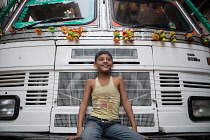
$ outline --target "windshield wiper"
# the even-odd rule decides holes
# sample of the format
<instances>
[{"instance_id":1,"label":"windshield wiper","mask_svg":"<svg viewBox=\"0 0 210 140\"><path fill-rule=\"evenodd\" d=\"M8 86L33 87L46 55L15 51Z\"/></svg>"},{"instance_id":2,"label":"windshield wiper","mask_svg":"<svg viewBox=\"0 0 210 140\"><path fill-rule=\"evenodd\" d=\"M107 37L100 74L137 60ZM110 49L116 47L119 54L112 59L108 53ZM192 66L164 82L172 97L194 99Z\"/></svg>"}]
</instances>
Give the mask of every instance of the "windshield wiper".
<instances>
[{"instance_id":1,"label":"windshield wiper","mask_svg":"<svg viewBox=\"0 0 210 140\"><path fill-rule=\"evenodd\" d=\"M41 23L47 23L54 22L63 21L72 20L85 19L82 17L78 17L70 18L56 17L55 18L51 18L46 20L39 21L35 23L29 24L31 25L27 25L23 27L22 28L22 29L26 29L34 26Z\"/></svg>"},{"instance_id":2,"label":"windshield wiper","mask_svg":"<svg viewBox=\"0 0 210 140\"><path fill-rule=\"evenodd\" d=\"M152 27L165 28L171 28L167 25L155 24L145 24L141 25L135 25L130 27L135 28L148 27Z\"/></svg>"}]
</instances>

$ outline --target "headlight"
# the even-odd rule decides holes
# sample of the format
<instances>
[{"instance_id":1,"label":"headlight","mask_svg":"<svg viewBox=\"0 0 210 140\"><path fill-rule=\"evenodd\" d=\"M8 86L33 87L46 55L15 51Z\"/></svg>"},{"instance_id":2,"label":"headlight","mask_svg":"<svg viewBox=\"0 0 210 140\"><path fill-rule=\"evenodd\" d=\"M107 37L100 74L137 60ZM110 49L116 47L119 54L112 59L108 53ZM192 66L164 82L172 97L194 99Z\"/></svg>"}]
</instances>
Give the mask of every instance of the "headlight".
<instances>
[{"instance_id":1,"label":"headlight","mask_svg":"<svg viewBox=\"0 0 210 140\"><path fill-rule=\"evenodd\" d=\"M19 113L19 109L20 103L19 97L14 95L15 96L11 95L7 95L3 96L0 96L0 120L15 120L17 117Z\"/></svg>"},{"instance_id":2,"label":"headlight","mask_svg":"<svg viewBox=\"0 0 210 140\"><path fill-rule=\"evenodd\" d=\"M210 97L203 97L197 96L193 96L189 98L188 105L189 111L189 115L191 119L191 120L196 121L206 120L210 120Z\"/></svg>"}]
</instances>

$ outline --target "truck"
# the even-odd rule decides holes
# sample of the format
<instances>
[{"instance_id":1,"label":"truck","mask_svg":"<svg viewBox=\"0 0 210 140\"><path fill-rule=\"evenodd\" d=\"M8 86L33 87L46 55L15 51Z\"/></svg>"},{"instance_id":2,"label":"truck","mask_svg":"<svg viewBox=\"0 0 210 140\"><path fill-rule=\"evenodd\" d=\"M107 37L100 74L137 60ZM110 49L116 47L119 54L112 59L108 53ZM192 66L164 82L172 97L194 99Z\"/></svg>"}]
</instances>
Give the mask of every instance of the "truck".
<instances>
[{"instance_id":1,"label":"truck","mask_svg":"<svg viewBox=\"0 0 210 140\"><path fill-rule=\"evenodd\" d=\"M86 79L97 77L97 71L93 66L95 54L101 50L107 50L113 55L114 65L111 76L122 76L125 81L127 95L131 103L133 110L138 132L146 136L150 139L193 139L206 140L210 138L210 53L209 34L205 35L187 13L179 1L175 0L56 0L17 0L11 0L8 6L14 9L10 17L2 17L0 48L0 138L41 139L63 139L76 133L78 111L83 95ZM131 127L129 120L123 108L120 106L119 117L123 125ZM91 101L85 115L91 114Z\"/></svg>"}]
</instances>

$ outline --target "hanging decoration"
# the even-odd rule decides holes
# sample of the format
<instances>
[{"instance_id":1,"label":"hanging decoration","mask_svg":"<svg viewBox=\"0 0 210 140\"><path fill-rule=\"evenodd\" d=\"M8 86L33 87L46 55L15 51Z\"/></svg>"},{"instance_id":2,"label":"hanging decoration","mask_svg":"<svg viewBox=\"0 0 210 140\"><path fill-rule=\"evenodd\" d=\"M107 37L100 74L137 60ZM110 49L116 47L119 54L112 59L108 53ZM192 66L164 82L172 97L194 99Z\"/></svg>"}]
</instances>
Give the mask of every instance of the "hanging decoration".
<instances>
[{"instance_id":1,"label":"hanging decoration","mask_svg":"<svg viewBox=\"0 0 210 140\"><path fill-rule=\"evenodd\" d=\"M168 24L168 26L172 29L176 29L176 26L174 22L170 21Z\"/></svg>"},{"instance_id":2,"label":"hanging decoration","mask_svg":"<svg viewBox=\"0 0 210 140\"><path fill-rule=\"evenodd\" d=\"M160 38L161 41L165 42L167 39L165 32L162 30L158 30L157 33L159 34Z\"/></svg>"},{"instance_id":3,"label":"hanging decoration","mask_svg":"<svg viewBox=\"0 0 210 140\"><path fill-rule=\"evenodd\" d=\"M162 6L156 6L156 10L155 8L156 12L156 13L160 13L164 12L164 8L163 10Z\"/></svg>"},{"instance_id":4,"label":"hanging decoration","mask_svg":"<svg viewBox=\"0 0 210 140\"><path fill-rule=\"evenodd\" d=\"M52 33L56 32L55 31L55 27L52 27L52 26L47 29Z\"/></svg>"},{"instance_id":5,"label":"hanging decoration","mask_svg":"<svg viewBox=\"0 0 210 140\"><path fill-rule=\"evenodd\" d=\"M177 42L177 40L176 33L174 31L170 31L172 32L169 32L169 38L171 42Z\"/></svg>"},{"instance_id":6,"label":"hanging decoration","mask_svg":"<svg viewBox=\"0 0 210 140\"><path fill-rule=\"evenodd\" d=\"M156 30L152 36L153 39L156 40L160 40L164 42L168 39L167 38L165 32L162 30Z\"/></svg>"},{"instance_id":7,"label":"hanging decoration","mask_svg":"<svg viewBox=\"0 0 210 140\"><path fill-rule=\"evenodd\" d=\"M147 4L140 4L140 6L139 10L142 11L149 11L149 5Z\"/></svg>"},{"instance_id":8,"label":"hanging decoration","mask_svg":"<svg viewBox=\"0 0 210 140\"><path fill-rule=\"evenodd\" d=\"M193 37L191 33L185 33L184 35L186 39L186 40L188 43L192 43L194 41Z\"/></svg>"},{"instance_id":9,"label":"hanging decoration","mask_svg":"<svg viewBox=\"0 0 210 140\"><path fill-rule=\"evenodd\" d=\"M200 37L203 44L208 44L209 40L207 36L205 34L201 34L201 36Z\"/></svg>"},{"instance_id":10,"label":"hanging decoration","mask_svg":"<svg viewBox=\"0 0 210 140\"><path fill-rule=\"evenodd\" d=\"M134 41L133 37L134 39L134 31L130 29L125 29L127 30L123 30L122 37L123 35L123 39L126 43L128 41L133 42Z\"/></svg>"},{"instance_id":11,"label":"hanging decoration","mask_svg":"<svg viewBox=\"0 0 210 140\"><path fill-rule=\"evenodd\" d=\"M125 10L125 5L124 4L120 4L120 10L123 10L121 11Z\"/></svg>"},{"instance_id":12,"label":"hanging decoration","mask_svg":"<svg viewBox=\"0 0 210 140\"><path fill-rule=\"evenodd\" d=\"M120 37L120 31L119 30L115 30L113 33L114 35L114 37L113 41L117 43L118 42L121 40Z\"/></svg>"},{"instance_id":13,"label":"hanging decoration","mask_svg":"<svg viewBox=\"0 0 210 140\"><path fill-rule=\"evenodd\" d=\"M42 29L40 28L36 28L35 31L38 35L41 35L42 31Z\"/></svg>"},{"instance_id":14,"label":"hanging decoration","mask_svg":"<svg viewBox=\"0 0 210 140\"><path fill-rule=\"evenodd\" d=\"M133 10L137 10L138 8L136 3L132 2L130 2L129 7L129 9Z\"/></svg>"}]
</instances>

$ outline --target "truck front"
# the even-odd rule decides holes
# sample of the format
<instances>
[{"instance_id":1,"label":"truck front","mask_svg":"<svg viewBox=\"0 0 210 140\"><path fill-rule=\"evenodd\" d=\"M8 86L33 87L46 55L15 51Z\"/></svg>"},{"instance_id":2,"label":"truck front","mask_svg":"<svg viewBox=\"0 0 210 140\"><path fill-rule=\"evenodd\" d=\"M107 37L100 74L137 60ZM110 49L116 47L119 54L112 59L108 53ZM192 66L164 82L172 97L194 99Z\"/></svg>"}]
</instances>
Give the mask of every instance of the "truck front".
<instances>
[{"instance_id":1,"label":"truck front","mask_svg":"<svg viewBox=\"0 0 210 140\"><path fill-rule=\"evenodd\" d=\"M23 0L5 27L5 32L0 40L0 132L21 132L76 133L77 117L79 108L83 95L85 83L88 78L97 78L97 70L93 67L94 55L101 50L108 50L113 56L115 64L111 74L114 76L123 76L124 78L128 97L132 105L137 126L138 132L142 133L153 134L163 133L166 134L176 133L188 134L210 132L210 81L210 50L208 46L209 40L208 36L203 35L202 38L196 24L192 22L185 12L183 7L176 0L84 0ZM130 123L122 106L120 109L120 118L125 126L130 127ZM88 116L91 111L91 102L87 112Z\"/></svg>"}]
</instances>

